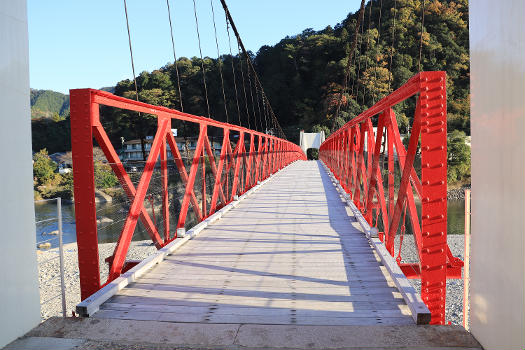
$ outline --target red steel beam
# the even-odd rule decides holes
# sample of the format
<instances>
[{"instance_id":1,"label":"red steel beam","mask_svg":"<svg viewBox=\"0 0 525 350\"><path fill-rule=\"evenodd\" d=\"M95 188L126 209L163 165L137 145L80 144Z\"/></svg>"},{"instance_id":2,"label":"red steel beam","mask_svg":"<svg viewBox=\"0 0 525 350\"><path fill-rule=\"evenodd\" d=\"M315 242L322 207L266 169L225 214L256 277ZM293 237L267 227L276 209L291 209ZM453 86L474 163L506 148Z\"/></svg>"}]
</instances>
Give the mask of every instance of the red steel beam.
<instances>
[{"instance_id":1,"label":"red steel beam","mask_svg":"<svg viewBox=\"0 0 525 350\"><path fill-rule=\"evenodd\" d=\"M78 259L80 279L81 299L87 298L101 287L99 262L95 197L94 165L93 160L93 133L92 129L94 112L98 111L98 104L94 103L90 91L80 91L71 91L70 97L71 129L71 137L74 183L75 210L76 216L76 227L78 250Z\"/></svg>"},{"instance_id":2,"label":"red steel beam","mask_svg":"<svg viewBox=\"0 0 525 350\"><path fill-rule=\"evenodd\" d=\"M257 181L264 179L272 173L295 160L306 159L299 146L263 133L210 119L123 98L106 92L90 89L76 89L70 91L71 99L71 124L75 202L81 293L83 300L101 288L97 232L93 154L93 138L96 138L127 196L132 203L113 254L109 260L111 264L109 277L107 283L119 276L125 268L132 266L124 261L139 217L158 249L177 237L171 238L169 226L170 218L168 191L168 167L167 146L171 150L176 167L186 189L181 210L179 214L177 227L184 227L185 222L190 203L199 222L216 210L219 195L223 206L228 200L228 175L230 167L234 166L234 187L231 192L231 197L238 193L243 193ZM158 128L137 189L132 183L99 120L99 105L102 105L155 115L158 119ZM189 176L187 173L175 140L171 132L171 118L201 125L199 139ZM159 157L162 180L162 214L164 221L164 238L160 237L158 231L144 207L144 201L155 165ZM196 172L206 153L209 158L212 172L215 180L210 211L206 212L206 189L203 188L202 213L194 191ZM206 131L209 125L224 130L223 148L217 169ZM228 135L231 131L237 132L241 135L235 149L232 153ZM247 154L243 143L246 137L250 137L250 149ZM259 148L255 154L254 143L258 136ZM226 185L226 195L224 191L223 181ZM239 178L244 171L246 177ZM202 168L205 177L205 163ZM227 175L222 179L224 169Z\"/></svg>"},{"instance_id":3,"label":"red steel beam","mask_svg":"<svg viewBox=\"0 0 525 350\"><path fill-rule=\"evenodd\" d=\"M327 138L320 148L320 157L332 171L371 225L377 225L377 216L381 215L385 234L380 234L390 254L394 255L394 239L399 230L400 220L404 216L403 211L407 210L419 257L419 264L399 264L409 278L422 278L421 296L432 313L431 324L445 324L446 278L457 278L461 273L462 260L452 256L446 240L447 223L446 215L447 145L446 130L446 77L444 72L422 72L417 74L401 87L347 123ZM408 148L403 146L393 108L391 107L419 93ZM421 139L421 178L417 174L413 163L418 153L418 140ZM386 151L388 190L386 194L383 186L382 157ZM396 194L394 176L396 160L399 165L401 180ZM420 220L415 204L414 189L422 204ZM372 117L379 115L377 135L372 132ZM382 137L386 132L386 140L382 146ZM404 230L404 221L401 225Z\"/></svg>"},{"instance_id":4,"label":"red steel beam","mask_svg":"<svg viewBox=\"0 0 525 350\"><path fill-rule=\"evenodd\" d=\"M121 274L125 259L137 222L139 215L143 208L143 204L151 178L153 173L154 167L159 155L162 142L165 137L168 125L169 119L165 118L159 119L158 128L154 139L151 148L144 170L138 185L136 194L130 208L128 216L125 222L115 248L113 262L109 272L109 280L113 280Z\"/></svg>"}]
</instances>

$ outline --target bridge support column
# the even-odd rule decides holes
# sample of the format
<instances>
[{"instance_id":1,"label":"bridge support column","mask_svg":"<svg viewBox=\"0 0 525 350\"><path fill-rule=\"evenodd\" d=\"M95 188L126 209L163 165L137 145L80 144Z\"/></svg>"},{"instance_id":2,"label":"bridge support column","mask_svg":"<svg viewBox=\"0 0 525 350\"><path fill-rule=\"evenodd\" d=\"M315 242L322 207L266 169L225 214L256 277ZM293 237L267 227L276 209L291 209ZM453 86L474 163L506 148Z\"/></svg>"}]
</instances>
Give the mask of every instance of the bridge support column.
<instances>
[{"instance_id":1,"label":"bridge support column","mask_svg":"<svg viewBox=\"0 0 525 350\"><path fill-rule=\"evenodd\" d=\"M71 130L74 182L75 212L83 215L76 215L76 231L78 248L81 300L86 298L100 289L100 276L98 246L95 195L93 152L93 134L92 125L99 124L98 115L98 105L93 103L90 90L71 90L70 100L71 110Z\"/></svg>"},{"instance_id":2,"label":"bridge support column","mask_svg":"<svg viewBox=\"0 0 525 350\"><path fill-rule=\"evenodd\" d=\"M469 1L471 80L472 183L472 217L470 293L470 330L485 349L525 349L525 344L525 222L524 218L525 208L525 31L524 23L525 2L521 0L494 1L488 0Z\"/></svg>"}]
</instances>

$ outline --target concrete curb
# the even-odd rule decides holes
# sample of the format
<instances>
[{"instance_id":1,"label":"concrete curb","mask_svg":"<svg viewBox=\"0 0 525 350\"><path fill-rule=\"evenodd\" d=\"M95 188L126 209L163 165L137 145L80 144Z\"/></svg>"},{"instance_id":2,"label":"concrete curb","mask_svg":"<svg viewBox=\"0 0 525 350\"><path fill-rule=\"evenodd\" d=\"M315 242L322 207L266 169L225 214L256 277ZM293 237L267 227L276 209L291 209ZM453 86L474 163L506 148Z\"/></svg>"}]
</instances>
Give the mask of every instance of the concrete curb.
<instances>
[{"instance_id":1,"label":"concrete curb","mask_svg":"<svg viewBox=\"0 0 525 350\"><path fill-rule=\"evenodd\" d=\"M381 240L373 235L371 227L365 219L360 211L355 205L349 196L342 187L326 164L322 161L320 161L329 175L336 189L345 200L357 221L358 221L370 243L380 258L382 263L386 268L395 284L411 311L412 316L416 324L428 324L431 319L431 315L430 311L422 299L420 295L411 284L401 270L397 263L387 250L385 246Z\"/></svg>"}]
</instances>

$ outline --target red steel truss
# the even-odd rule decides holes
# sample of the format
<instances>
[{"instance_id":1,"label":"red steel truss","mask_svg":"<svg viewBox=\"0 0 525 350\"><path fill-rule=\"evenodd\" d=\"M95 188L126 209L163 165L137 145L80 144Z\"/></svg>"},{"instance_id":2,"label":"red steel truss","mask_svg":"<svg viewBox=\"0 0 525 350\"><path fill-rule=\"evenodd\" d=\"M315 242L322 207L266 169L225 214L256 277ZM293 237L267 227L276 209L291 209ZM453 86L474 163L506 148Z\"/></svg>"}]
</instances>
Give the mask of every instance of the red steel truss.
<instances>
[{"instance_id":1,"label":"red steel truss","mask_svg":"<svg viewBox=\"0 0 525 350\"><path fill-rule=\"evenodd\" d=\"M169 231L168 174L167 148L171 150L176 168L185 186L185 192L178 217L177 228L184 228L190 206L199 221L203 220L247 190L294 161L306 158L300 147L288 141L256 131L198 116L122 98L106 92L90 89L76 89L70 91L71 101L71 127L76 225L81 294L83 300L101 288L96 214L93 152L93 137L97 141L130 201L131 205L113 254L108 260L110 265L108 284L126 270L126 256L139 218L158 250L176 238L178 233L171 235ZM157 130L139 183L136 188L132 182L100 122L99 113L100 104L157 116ZM199 135L190 170L188 174L171 130L171 119L199 124ZM159 158L162 175L163 201L164 237L160 236L156 227L145 208L145 199L152 175ZM207 209L206 182L202 181L202 203L197 200L194 187L199 166L203 177L205 173L205 155L208 158L215 181L211 196L211 205ZM222 128L222 148L217 164L208 136L208 127ZM238 142L232 150L230 132L238 132ZM234 174L231 188L227 178L231 169Z\"/></svg>"},{"instance_id":2,"label":"red steel truss","mask_svg":"<svg viewBox=\"0 0 525 350\"><path fill-rule=\"evenodd\" d=\"M407 211L417 247L419 264L402 264L400 253L396 259L407 278L421 278L421 295L432 314L431 324L445 324L446 278L461 278L462 261L452 255L447 243L447 151L446 72L420 72L401 87L347 123L328 138L320 147L320 157L331 170L372 227L377 227L380 220L384 230L379 236L394 257L394 238L401 224L401 234L405 231L404 224ZM403 146L395 115L392 107L418 94L408 147ZM420 140L421 178L416 172L414 165L418 150ZM401 174L397 184L394 177L396 161ZM417 212L416 197L421 201L421 217ZM373 131L373 121L377 116L377 132ZM384 184L383 173L387 176Z\"/></svg>"}]
</instances>

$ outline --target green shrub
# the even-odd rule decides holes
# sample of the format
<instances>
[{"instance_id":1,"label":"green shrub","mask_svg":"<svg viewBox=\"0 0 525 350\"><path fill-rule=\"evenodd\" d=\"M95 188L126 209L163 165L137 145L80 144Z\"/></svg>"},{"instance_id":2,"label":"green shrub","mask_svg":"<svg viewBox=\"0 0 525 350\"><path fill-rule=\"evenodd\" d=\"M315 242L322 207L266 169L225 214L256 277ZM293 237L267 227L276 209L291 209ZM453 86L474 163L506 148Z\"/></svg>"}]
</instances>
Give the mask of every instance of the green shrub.
<instances>
[{"instance_id":1,"label":"green shrub","mask_svg":"<svg viewBox=\"0 0 525 350\"><path fill-rule=\"evenodd\" d=\"M48 183L50 181L55 179L55 172L57 168L57 164L50 158L46 149L45 148L37 152L33 157L33 174L36 179L37 183L40 185Z\"/></svg>"},{"instance_id":2,"label":"green shrub","mask_svg":"<svg viewBox=\"0 0 525 350\"><path fill-rule=\"evenodd\" d=\"M471 152L470 148L466 143L466 135L463 131L455 130L449 134L447 139L448 157L448 172L447 176L449 184L464 182L468 181L470 178Z\"/></svg>"},{"instance_id":3,"label":"green shrub","mask_svg":"<svg viewBox=\"0 0 525 350\"><path fill-rule=\"evenodd\" d=\"M104 189L113 187L118 184L118 179L113 172L110 165L99 162L95 162L94 165L95 184L98 189Z\"/></svg>"}]
</instances>

